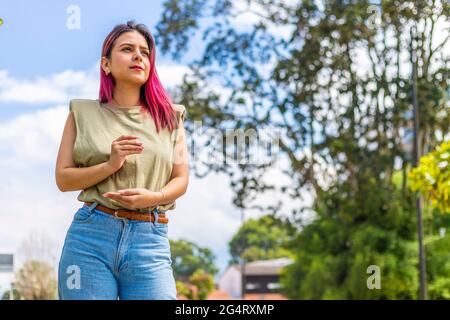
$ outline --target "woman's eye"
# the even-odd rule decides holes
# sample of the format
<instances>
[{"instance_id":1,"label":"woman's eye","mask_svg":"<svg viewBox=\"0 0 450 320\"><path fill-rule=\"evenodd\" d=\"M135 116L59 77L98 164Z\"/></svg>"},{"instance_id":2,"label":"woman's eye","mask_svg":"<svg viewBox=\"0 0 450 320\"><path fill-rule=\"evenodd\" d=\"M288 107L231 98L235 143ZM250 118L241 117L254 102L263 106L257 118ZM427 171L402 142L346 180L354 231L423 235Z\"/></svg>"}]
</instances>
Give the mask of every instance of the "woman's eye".
<instances>
[{"instance_id":1,"label":"woman's eye","mask_svg":"<svg viewBox=\"0 0 450 320\"><path fill-rule=\"evenodd\" d=\"M127 48L122 49L122 51L129 51L133 50L129 47L125 47ZM149 56L149 52L145 51L143 51L142 54L148 56Z\"/></svg>"}]
</instances>

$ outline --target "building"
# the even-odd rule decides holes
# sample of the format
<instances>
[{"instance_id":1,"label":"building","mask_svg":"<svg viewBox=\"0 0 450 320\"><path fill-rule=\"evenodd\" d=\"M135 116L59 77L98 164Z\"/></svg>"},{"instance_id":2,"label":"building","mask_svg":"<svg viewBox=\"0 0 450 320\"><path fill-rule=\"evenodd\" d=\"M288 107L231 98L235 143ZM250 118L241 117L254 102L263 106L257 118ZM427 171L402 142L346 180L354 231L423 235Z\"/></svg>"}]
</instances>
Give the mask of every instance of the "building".
<instances>
[{"instance_id":1,"label":"building","mask_svg":"<svg viewBox=\"0 0 450 320\"><path fill-rule=\"evenodd\" d=\"M288 258L278 258L278 259L254 261L246 264L244 268L245 272L246 293L244 299L255 300L263 300L268 299L272 300L279 299L287 299L280 292L280 287L279 278L282 268L292 263L292 259ZM233 299L240 299L242 296L242 279L241 266L236 264L228 267L220 277L218 286L220 290L226 292Z\"/></svg>"},{"instance_id":2,"label":"building","mask_svg":"<svg viewBox=\"0 0 450 320\"><path fill-rule=\"evenodd\" d=\"M1 299L4 293L11 290L11 284L13 280L14 276L14 255L12 254L0 254L0 299Z\"/></svg>"}]
</instances>

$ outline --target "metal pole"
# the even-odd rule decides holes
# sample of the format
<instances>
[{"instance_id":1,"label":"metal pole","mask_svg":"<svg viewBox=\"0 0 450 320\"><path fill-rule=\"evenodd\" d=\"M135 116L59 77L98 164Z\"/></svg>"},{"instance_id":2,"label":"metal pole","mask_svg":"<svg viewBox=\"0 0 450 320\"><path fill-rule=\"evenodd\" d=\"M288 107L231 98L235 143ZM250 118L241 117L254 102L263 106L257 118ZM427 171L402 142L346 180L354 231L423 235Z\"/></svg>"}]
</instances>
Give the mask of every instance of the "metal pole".
<instances>
[{"instance_id":1,"label":"metal pole","mask_svg":"<svg viewBox=\"0 0 450 320\"><path fill-rule=\"evenodd\" d=\"M241 263L241 299L244 300L245 296L246 285L245 266L245 259L243 255L245 248L246 243L245 240L245 232L243 232L242 243ZM244 210L245 209L241 208L241 219L242 231L244 231L245 225L245 221Z\"/></svg>"},{"instance_id":2,"label":"metal pole","mask_svg":"<svg viewBox=\"0 0 450 320\"><path fill-rule=\"evenodd\" d=\"M415 49L413 44L413 40L416 34L415 26L412 26L410 30L410 36L411 40L410 45L412 69L412 96L414 112L414 137L413 160L413 166L416 167L419 161L421 152L419 149L419 139L418 135L419 131L419 110L417 90L417 59ZM419 255L419 269L420 291L420 300L427 300L426 277L426 271L425 252L423 242L423 232L422 209L422 198L420 193L416 193L416 206L418 225Z\"/></svg>"}]
</instances>

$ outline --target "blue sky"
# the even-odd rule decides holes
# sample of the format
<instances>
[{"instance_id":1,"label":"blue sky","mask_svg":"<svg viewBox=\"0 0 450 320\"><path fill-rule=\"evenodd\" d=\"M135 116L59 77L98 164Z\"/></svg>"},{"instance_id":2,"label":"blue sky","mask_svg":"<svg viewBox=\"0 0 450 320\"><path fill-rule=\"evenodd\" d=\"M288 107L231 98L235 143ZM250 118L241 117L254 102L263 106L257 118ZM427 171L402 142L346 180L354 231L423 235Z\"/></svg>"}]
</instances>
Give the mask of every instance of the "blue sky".
<instances>
[{"instance_id":1,"label":"blue sky","mask_svg":"<svg viewBox=\"0 0 450 320\"><path fill-rule=\"evenodd\" d=\"M47 0L36 2L21 0L7 0L0 2L0 14L4 21L0 34L0 41L7 44L0 52L0 68L9 70L12 75L18 77L26 77L57 72L69 67L77 70L86 69L99 57L103 39L115 24L120 23L132 18L147 25L152 32L162 12L162 0L142 1L127 1L125 6L123 1L114 0L110 1L61 1ZM81 29L67 29L66 22L70 14L65 12L70 5L78 5L80 9Z\"/></svg>"},{"instance_id":2,"label":"blue sky","mask_svg":"<svg viewBox=\"0 0 450 320\"><path fill-rule=\"evenodd\" d=\"M0 30L0 42L2 46L0 53L0 70L6 70L9 76L15 79L34 79L66 70L88 70L99 59L103 40L108 33L116 24L125 22L130 19L134 19L138 22L146 24L153 33L162 11L162 0L150 1L127 1L125 7L123 1L55 1L47 0L35 2L21 0L15 1L7 0L0 2L0 15L4 22ZM0 101L0 117L6 119L23 111L25 107L31 109L45 106L45 102L27 106L10 100L6 107L4 99ZM68 29L67 22L73 12L67 12L70 5L79 6L81 23L79 29ZM157 51L156 64L170 63L171 59ZM191 58L196 53L191 51L185 58Z\"/></svg>"}]
</instances>

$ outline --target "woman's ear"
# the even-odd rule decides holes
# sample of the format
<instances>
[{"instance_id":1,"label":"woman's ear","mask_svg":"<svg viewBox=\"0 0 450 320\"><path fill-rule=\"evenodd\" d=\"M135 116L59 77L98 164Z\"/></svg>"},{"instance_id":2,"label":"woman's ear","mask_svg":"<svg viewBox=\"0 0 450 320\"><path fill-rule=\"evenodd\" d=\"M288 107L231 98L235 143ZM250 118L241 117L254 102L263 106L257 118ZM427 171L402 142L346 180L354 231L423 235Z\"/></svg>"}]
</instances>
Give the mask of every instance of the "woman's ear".
<instances>
[{"instance_id":1,"label":"woman's ear","mask_svg":"<svg viewBox=\"0 0 450 320\"><path fill-rule=\"evenodd\" d=\"M108 74L112 71L110 71L110 64L109 60L105 57L102 57L101 60L101 66L106 75L110 75Z\"/></svg>"}]
</instances>

